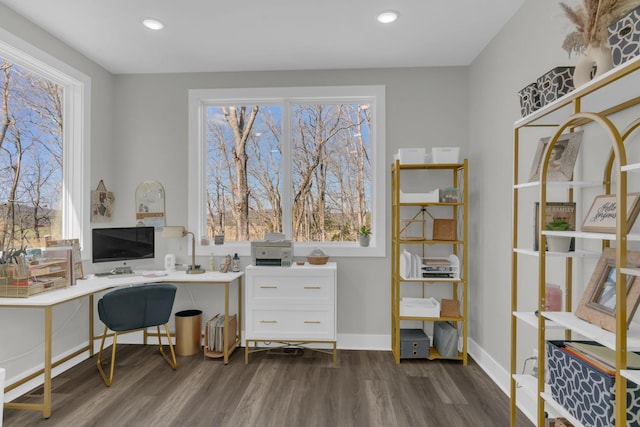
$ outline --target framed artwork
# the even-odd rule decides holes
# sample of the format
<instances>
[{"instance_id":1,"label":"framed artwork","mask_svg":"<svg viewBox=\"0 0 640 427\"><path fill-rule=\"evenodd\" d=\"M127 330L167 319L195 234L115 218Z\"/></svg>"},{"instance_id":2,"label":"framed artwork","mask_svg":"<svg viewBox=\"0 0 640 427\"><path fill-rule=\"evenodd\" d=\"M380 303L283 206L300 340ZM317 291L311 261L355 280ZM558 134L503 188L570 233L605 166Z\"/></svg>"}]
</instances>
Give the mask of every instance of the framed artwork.
<instances>
[{"instance_id":1,"label":"framed artwork","mask_svg":"<svg viewBox=\"0 0 640 427\"><path fill-rule=\"evenodd\" d=\"M610 233L616 233L617 206L616 195L601 195L596 197L584 220L582 227L583 231ZM627 230L624 230L628 233L637 217L640 209L640 193L629 193L627 196Z\"/></svg>"},{"instance_id":2,"label":"framed artwork","mask_svg":"<svg viewBox=\"0 0 640 427\"><path fill-rule=\"evenodd\" d=\"M606 248L599 259L582 299L575 312L576 316L590 323L598 325L607 331L616 332L616 298L617 288L616 281L615 248ZM626 276L626 324L628 328L640 301L640 277L634 276ZM630 250L627 254L627 267L640 267L640 252Z\"/></svg>"},{"instance_id":3,"label":"framed artwork","mask_svg":"<svg viewBox=\"0 0 640 427\"><path fill-rule=\"evenodd\" d=\"M573 177L573 172L582 139L583 131L561 134L552 150L547 171L547 181L570 181ZM543 156L550 141L550 137L540 139L535 155L534 160L531 166L529 182L539 181Z\"/></svg>"},{"instance_id":4,"label":"framed artwork","mask_svg":"<svg viewBox=\"0 0 640 427\"><path fill-rule=\"evenodd\" d=\"M113 193L107 190L103 180L100 180L96 190L91 192L91 215L90 222L109 222L112 220L113 206L115 198Z\"/></svg>"}]
</instances>

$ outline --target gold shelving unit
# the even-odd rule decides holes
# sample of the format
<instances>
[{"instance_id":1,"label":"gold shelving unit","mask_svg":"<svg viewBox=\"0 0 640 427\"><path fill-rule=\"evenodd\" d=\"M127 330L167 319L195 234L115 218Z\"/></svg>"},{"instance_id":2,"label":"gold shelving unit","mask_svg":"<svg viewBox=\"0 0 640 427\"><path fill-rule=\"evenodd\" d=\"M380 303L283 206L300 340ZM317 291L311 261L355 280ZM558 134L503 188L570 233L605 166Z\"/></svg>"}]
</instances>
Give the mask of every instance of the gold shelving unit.
<instances>
[{"instance_id":1,"label":"gold shelving unit","mask_svg":"<svg viewBox=\"0 0 640 427\"><path fill-rule=\"evenodd\" d=\"M468 315L467 311L468 289L467 283L468 213L468 159L461 163L451 164L402 164L397 160L392 166L392 251L391 296L392 350L396 363L400 364L401 354L400 331L402 322L421 321L424 329L425 322L450 321L457 329L462 331L462 348L454 359L462 361L466 366L467 358ZM423 277L407 278L400 274L401 254L403 248L410 247L420 252L422 257L429 256L433 247L443 245L450 247L450 253L459 258L458 274L454 278L442 277ZM402 316L400 312L400 304L404 289L408 287L422 286L422 297L430 295L430 286L451 286L451 299L459 301L460 316ZM410 174L419 171L438 174L450 174L449 183L459 190L458 202L401 202L400 191L401 179L411 179ZM455 223L457 231L455 240L438 240L428 239L424 231L425 223L432 220L429 208L443 208L450 211L450 217ZM406 234L406 227L413 223L422 227L422 233ZM426 359L432 360L444 358L432 347ZM401 217L401 210L412 212L408 215Z\"/></svg>"}]
</instances>

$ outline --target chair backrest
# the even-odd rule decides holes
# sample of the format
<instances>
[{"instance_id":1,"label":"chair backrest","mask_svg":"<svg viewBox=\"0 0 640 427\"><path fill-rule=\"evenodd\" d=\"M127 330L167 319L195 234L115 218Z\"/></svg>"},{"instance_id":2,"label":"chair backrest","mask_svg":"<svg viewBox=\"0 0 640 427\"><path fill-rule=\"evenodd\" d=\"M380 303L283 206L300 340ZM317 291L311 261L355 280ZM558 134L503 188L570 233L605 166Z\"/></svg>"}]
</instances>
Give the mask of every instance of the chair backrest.
<instances>
[{"instance_id":1,"label":"chair backrest","mask_svg":"<svg viewBox=\"0 0 640 427\"><path fill-rule=\"evenodd\" d=\"M105 294L98 302L98 311L100 320L110 329L117 332L145 328L165 324L169 321L177 287L171 284L146 284L137 286L116 289Z\"/></svg>"}]
</instances>

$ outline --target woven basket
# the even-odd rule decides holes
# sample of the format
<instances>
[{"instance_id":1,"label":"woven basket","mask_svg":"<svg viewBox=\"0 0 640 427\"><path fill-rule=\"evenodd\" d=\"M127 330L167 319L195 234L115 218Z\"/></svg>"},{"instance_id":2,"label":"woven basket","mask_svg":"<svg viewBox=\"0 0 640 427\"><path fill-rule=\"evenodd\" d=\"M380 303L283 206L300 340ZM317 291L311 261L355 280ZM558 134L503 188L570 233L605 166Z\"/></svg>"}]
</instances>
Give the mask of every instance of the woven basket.
<instances>
[{"instance_id":1,"label":"woven basket","mask_svg":"<svg viewBox=\"0 0 640 427\"><path fill-rule=\"evenodd\" d=\"M326 264L329 258L329 256L306 256L307 260L310 264L315 265L322 265Z\"/></svg>"}]
</instances>

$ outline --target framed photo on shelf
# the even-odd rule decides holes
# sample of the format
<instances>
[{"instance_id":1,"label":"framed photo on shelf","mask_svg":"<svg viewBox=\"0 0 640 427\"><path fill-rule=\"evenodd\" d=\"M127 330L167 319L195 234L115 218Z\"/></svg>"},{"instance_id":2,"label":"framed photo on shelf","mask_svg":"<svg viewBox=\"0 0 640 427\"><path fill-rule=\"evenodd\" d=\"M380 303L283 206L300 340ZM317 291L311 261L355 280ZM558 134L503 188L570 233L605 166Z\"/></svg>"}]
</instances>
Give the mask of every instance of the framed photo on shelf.
<instances>
[{"instance_id":1,"label":"framed photo on shelf","mask_svg":"<svg viewBox=\"0 0 640 427\"><path fill-rule=\"evenodd\" d=\"M573 172L582 139L583 131L579 131L561 135L554 146L549 161L547 172L547 181L571 181L573 178ZM543 156L550 141L550 137L545 137L539 141L533 162L531 166L529 182L539 181Z\"/></svg>"},{"instance_id":2,"label":"framed photo on shelf","mask_svg":"<svg viewBox=\"0 0 640 427\"><path fill-rule=\"evenodd\" d=\"M547 202L546 205L544 224L547 224L554 221L563 220L570 224L574 231L576 228L576 202ZM534 208L534 250L539 251L539 217L540 203L535 201ZM571 237L570 251L575 251L575 238Z\"/></svg>"},{"instance_id":3,"label":"framed photo on shelf","mask_svg":"<svg viewBox=\"0 0 640 427\"><path fill-rule=\"evenodd\" d=\"M590 323L598 325L604 329L612 332L616 332L616 295L617 291L616 282L616 253L614 248L605 248L595 268L581 301L576 310L575 315L580 318ZM628 328L640 301L640 277L634 276L626 276L626 281L626 324ZM627 251L627 266L636 268L640 266L640 251Z\"/></svg>"},{"instance_id":4,"label":"framed photo on shelf","mask_svg":"<svg viewBox=\"0 0 640 427\"><path fill-rule=\"evenodd\" d=\"M582 227L582 231L611 233L616 233L617 205L616 194L610 195L601 195L596 197L584 220ZM640 210L640 193L629 193L627 196L627 230L624 230L628 233L631 229L637 217Z\"/></svg>"}]
</instances>

